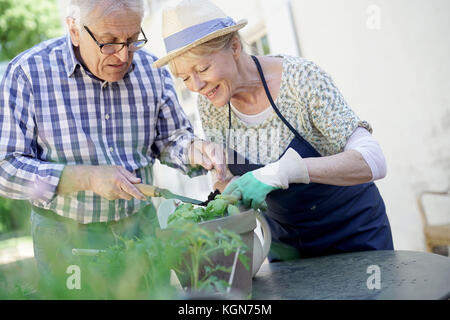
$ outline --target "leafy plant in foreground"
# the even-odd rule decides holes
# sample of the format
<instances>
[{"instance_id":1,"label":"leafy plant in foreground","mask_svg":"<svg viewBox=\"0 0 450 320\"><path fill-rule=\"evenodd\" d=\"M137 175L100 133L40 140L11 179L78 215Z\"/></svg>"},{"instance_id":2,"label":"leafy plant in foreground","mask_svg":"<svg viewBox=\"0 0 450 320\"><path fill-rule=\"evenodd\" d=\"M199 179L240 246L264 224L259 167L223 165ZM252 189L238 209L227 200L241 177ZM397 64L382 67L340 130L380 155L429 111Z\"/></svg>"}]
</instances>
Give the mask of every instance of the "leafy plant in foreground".
<instances>
[{"instance_id":1,"label":"leafy plant in foreground","mask_svg":"<svg viewBox=\"0 0 450 320\"><path fill-rule=\"evenodd\" d=\"M175 228L168 230L173 240L172 245L180 250L180 263L172 268L181 276L188 274L189 278L189 289L195 291L218 292L223 292L229 286L228 282L221 280L215 275L217 271L231 273L232 266L224 266L215 263L213 257L219 254L226 256L239 251L238 257L240 262L249 270L249 264L248 257L244 254L249 250L239 235L232 231L220 228L215 232L210 231L193 223L186 223L184 224L178 224Z\"/></svg>"},{"instance_id":2,"label":"leafy plant in foreground","mask_svg":"<svg viewBox=\"0 0 450 320\"><path fill-rule=\"evenodd\" d=\"M179 292L170 284L170 274L172 269L179 275L187 278L187 282L181 281L188 292L200 292L209 294L224 293L229 285L220 274L231 272L231 265L226 266L215 263L214 256L220 254L227 256L231 255L239 249L239 259L245 267L249 269L249 262L245 253L249 250L238 234L228 230L220 229L214 232L193 223L186 223L167 230L161 230L157 233L147 237L130 239L117 237L117 244L102 251L96 256L84 256L80 261L82 276L81 290L66 290L67 273L60 278L49 280L44 290L38 292L41 296L34 295L33 298L54 299L170 299L179 298ZM23 293L23 299L28 297ZM21 293L16 290L16 295Z\"/></svg>"}]
</instances>

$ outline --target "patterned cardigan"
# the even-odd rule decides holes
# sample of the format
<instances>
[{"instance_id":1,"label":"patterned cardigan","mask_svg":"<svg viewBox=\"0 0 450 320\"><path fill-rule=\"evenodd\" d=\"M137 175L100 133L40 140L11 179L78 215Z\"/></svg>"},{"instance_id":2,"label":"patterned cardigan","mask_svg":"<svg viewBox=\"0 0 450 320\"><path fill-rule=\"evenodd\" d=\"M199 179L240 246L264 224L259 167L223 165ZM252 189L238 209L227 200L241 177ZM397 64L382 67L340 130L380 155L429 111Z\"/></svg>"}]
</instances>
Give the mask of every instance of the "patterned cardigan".
<instances>
[{"instance_id":1,"label":"patterned cardigan","mask_svg":"<svg viewBox=\"0 0 450 320\"><path fill-rule=\"evenodd\" d=\"M363 127L372 133L372 128L368 122L362 121L348 105L340 92L329 75L313 62L303 58L287 56L278 56L283 58L283 71L280 91L275 103L282 114L304 139L310 143L321 156L328 156L342 152L348 139L357 127ZM229 134L231 147L255 163L264 164L275 162L288 146L294 137L291 132L275 113L258 125L249 125L242 121L232 112L231 117L231 131L228 130L228 120L229 112L227 106L216 107L204 97L199 95L198 102L199 111L206 140L225 144Z\"/></svg>"}]
</instances>

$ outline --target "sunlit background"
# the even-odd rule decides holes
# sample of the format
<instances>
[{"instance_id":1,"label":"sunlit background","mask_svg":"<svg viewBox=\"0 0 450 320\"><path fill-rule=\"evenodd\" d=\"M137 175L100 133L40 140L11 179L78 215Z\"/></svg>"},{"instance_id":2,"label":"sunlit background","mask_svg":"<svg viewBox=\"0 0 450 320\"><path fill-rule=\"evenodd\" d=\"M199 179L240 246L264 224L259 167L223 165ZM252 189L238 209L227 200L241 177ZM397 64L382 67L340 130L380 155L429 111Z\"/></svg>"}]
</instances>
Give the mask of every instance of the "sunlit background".
<instances>
[{"instance_id":1,"label":"sunlit background","mask_svg":"<svg viewBox=\"0 0 450 320\"><path fill-rule=\"evenodd\" d=\"M241 32L248 52L255 54L275 54L280 53L304 57L317 63L331 75L351 107L374 128L373 134L380 143L387 160L388 176L377 183L385 202L392 229L395 249L425 251L424 223L417 202L419 194L424 191L448 191L450 180L450 73L450 2L446 0L280 0L216 0L215 3L236 20L247 18L249 23ZM67 0L0 0L0 76L4 73L8 62L19 53L42 41L65 33L64 19ZM29 206L27 202L0 198L0 277L16 277L33 283L35 271L30 233ZM154 169L156 184L184 195L205 200L212 187L209 175L192 179L157 163ZM145 48L161 57L165 52L161 36L161 8L179 1L148 0L143 28L150 41ZM450 198L428 196L423 199L429 224L450 224ZM202 136L201 126L195 106L196 97L176 81L179 98L198 135ZM437 249L440 254L448 254L448 246Z\"/></svg>"}]
</instances>

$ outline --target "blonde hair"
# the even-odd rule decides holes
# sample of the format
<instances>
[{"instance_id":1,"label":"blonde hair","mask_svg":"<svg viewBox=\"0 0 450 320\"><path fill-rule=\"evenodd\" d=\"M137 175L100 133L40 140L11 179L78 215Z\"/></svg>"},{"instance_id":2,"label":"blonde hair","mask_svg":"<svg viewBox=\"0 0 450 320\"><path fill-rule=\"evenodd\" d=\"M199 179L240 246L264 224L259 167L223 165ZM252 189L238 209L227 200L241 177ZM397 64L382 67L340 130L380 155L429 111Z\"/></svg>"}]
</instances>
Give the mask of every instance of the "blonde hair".
<instances>
[{"instance_id":1,"label":"blonde hair","mask_svg":"<svg viewBox=\"0 0 450 320\"><path fill-rule=\"evenodd\" d=\"M230 48L233 40L237 37L237 38L240 43L242 48L243 48L242 44L242 40L240 35L238 31L236 31L231 33L212 39L193 48L179 56L197 58L209 55L216 52L226 49ZM173 75L177 74L176 66L173 59L168 62L169 68Z\"/></svg>"}]
</instances>

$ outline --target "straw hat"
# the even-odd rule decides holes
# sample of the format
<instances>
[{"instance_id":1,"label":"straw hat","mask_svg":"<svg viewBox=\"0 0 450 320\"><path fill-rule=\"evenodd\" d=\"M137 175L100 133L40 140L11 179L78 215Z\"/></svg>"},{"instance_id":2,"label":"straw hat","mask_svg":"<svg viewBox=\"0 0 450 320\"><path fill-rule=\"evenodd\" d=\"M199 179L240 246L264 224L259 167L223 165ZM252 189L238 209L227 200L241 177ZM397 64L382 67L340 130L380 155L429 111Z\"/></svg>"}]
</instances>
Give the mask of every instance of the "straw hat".
<instances>
[{"instance_id":1,"label":"straw hat","mask_svg":"<svg viewBox=\"0 0 450 320\"><path fill-rule=\"evenodd\" d=\"M154 62L153 66L158 68L164 66L172 59L201 44L213 39L236 31L244 27L247 23L247 19L242 19L236 23L233 19L229 17L219 8L208 0L183 0L177 6L168 8L163 11L163 21L162 30L164 41L166 47L167 55Z\"/></svg>"}]
</instances>

